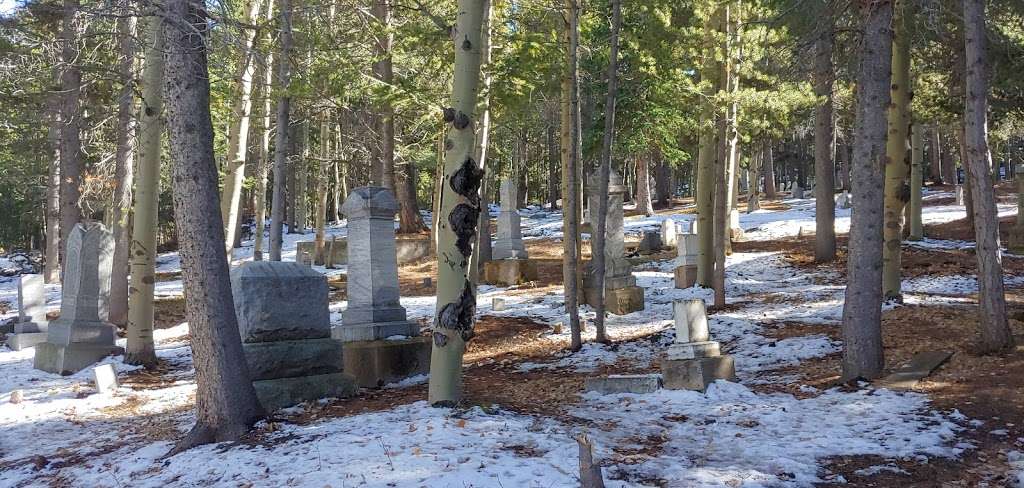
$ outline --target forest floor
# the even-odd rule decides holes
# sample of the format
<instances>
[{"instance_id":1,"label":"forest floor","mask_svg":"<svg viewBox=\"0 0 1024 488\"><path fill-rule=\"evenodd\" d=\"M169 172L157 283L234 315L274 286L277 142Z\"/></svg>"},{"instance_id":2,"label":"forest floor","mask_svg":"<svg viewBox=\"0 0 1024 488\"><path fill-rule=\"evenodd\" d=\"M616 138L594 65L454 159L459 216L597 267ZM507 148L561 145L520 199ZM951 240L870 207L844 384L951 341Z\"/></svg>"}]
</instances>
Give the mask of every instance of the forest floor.
<instances>
[{"instance_id":1,"label":"forest floor","mask_svg":"<svg viewBox=\"0 0 1024 488\"><path fill-rule=\"evenodd\" d=\"M122 386L113 394L96 394L89 371L63 378L31 369L31 351L0 351L0 429L0 486L577 486L575 433L585 431L595 440L609 486L1015 486L1024 472L1024 379L1024 347L996 357L971 354L976 333L976 266L963 209L952 204L950 188L934 188L925 195L926 240L905 243L903 257L904 303L884 306L883 329L887 366L897 367L919 351L953 351L952 359L911 391L893 391L866 383L838 384L845 253L828 265L813 264L814 200L768 200L760 211L740 216L746 234L727 261L727 307L709 310L712 334L736 360L739 383L716 382L706 393L663 390L647 395L599 395L583 392L584 379L593 375L658 372L657 359L674 337L671 309L673 299L711 297L706 290L673 288L674 251L632 257L638 284L645 288L646 310L607 319L612 345L589 344L571 355L562 299L560 213L533 208L522 212L530 257L538 260L539 281L514 288L479 287L477 334L466 352L465 385L467 404L454 410L427 407L425 376L361 393L350 399L328 399L278 411L241 442L202 447L167 459L161 456L193 421L195 387L176 254L161 255L161 298L158 302L158 369L145 372L112 359ZM402 304L425 327L433 314L434 290L421 279L434 276L433 262L401 267ZM1004 263L1012 328L1024 338L1024 259L1007 253ZM658 228L662 219L692 220L692 204L684 201L649 217L627 213L627 238L635 243L641 230ZM332 321L339 323L344 304L345 269L323 271L332 282ZM11 284L0 282L0 303L11 302L1 320L17 312ZM1005 227L1016 213L1015 199L1003 194L999 204ZM836 227L843 245L849 225L849 210L838 210ZM59 287L49 287L50 307L59 308ZM295 242L313 237L293 235L285 242L292 256ZM493 297L506 301L505 310L492 310ZM251 256L251 247L237 254L239 262ZM593 311L585 307L584 322L593 320ZM329 231L344 236L344 226Z\"/></svg>"}]
</instances>

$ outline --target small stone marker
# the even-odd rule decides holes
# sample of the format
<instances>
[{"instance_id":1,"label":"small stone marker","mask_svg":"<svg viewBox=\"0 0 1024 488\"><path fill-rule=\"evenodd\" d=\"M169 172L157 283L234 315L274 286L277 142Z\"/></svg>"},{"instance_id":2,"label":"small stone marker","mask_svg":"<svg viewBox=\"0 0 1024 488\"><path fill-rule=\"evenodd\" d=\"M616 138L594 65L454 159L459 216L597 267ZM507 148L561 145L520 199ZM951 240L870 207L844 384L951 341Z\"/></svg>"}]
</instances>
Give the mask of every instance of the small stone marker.
<instances>
[{"instance_id":1,"label":"small stone marker","mask_svg":"<svg viewBox=\"0 0 1024 488\"><path fill-rule=\"evenodd\" d=\"M564 328L563 322L556 322L552 327L553 333L557 334L561 334L563 332L563 328Z\"/></svg>"},{"instance_id":2,"label":"small stone marker","mask_svg":"<svg viewBox=\"0 0 1024 488\"><path fill-rule=\"evenodd\" d=\"M798 184L794 184L792 191L792 197L795 199L803 199L804 197L804 191L802 187Z\"/></svg>"},{"instance_id":3,"label":"small stone marker","mask_svg":"<svg viewBox=\"0 0 1024 488\"><path fill-rule=\"evenodd\" d=\"M17 404L21 403L24 399L24 395L23 390L17 389L12 392L8 401L12 404Z\"/></svg>"},{"instance_id":4,"label":"small stone marker","mask_svg":"<svg viewBox=\"0 0 1024 488\"><path fill-rule=\"evenodd\" d=\"M661 375L657 374L642 374L640 375L612 375L589 378L585 379L584 390L596 392L602 394L617 394L624 393L643 394L652 393L661 387Z\"/></svg>"},{"instance_id":5,"label":"small stone marker","mask_svg":"<svg viewBox=\"0 0 1024 488\"><path fill-rule=\"evenodd\" d=\"M702 299L674 301L673 307L676 331L676 340L668 349L666 357L661 361L662 375L665 388L704 391L711 382L720 379L731 380L735 378L735 368L733 358L728 355L721 355L719 342L710 341L710 336L705 305Z\"/></svg>"},{"instance_id":6,"label":"small stone marker","mask_svg":"<svg viewBox=\"0 0 1024 488\"><path fill-rule=\"evenodd\" d=\"M35 346L34 367L44 371L65 375L73 374L111 354L119 354L124 351L115 345L116 327L107 321L114 242L112 234L100 223L77 224L71 231L67 240L65 256L66 260L62 290L61 316L48 325L46 341Z\"/></svg>"},{"instance_id":7,"label":"small stone marker","mask_svg":"<svg viewBox=\"0 0 1024 488\"><path fill-rule=\"evenodd\" d=\"M19 276L18 297L19 316L13 327L13 334L7 340L8 347L13 350L21 350L46 341L49 322L46 316L46 296L43 277L38 274L26 274Z\"/></svg>"},{"instance_id":8,"label":"small stone marker","mask_svg":"<svg viewBox=\"0 0 1024 488\"><path fill-rule=\"evenodd\" d=\"M492 299L492 311L504 311L506 308L506 303L504 299L496 297Z\"/></svg>"},{"instance_id":9,"label":"small stone marker","mask_svg":"<svg viewBox=\"0 0 1024 488\"><path fill-rule=\"evenodd\" d=\"M851 208L852 204L852 198L849 191L844 190L841 194L837 196L835 200L836 208L843 209L847 209Z\"/></svg>"},{"instance_id":10,"label":"small stone marker","mask_svg":"<svg viewBox=\"0 0 1024 488\"><path fill-rule=\"evenodd\" d=\"M736 208L731 209L729 214L730 220L730 225L729 229L730 237L733 241L743 239L744 233L743 229L740 224L740 211Z\"/></svg>"},{"instance_id":11,"label":"small stone marker","mask_svg":"<svg viewBox=\"0 0 1024 488\"><path fill-rule=\"evenodd\" d=\"M118 382L116 372L112 364L104 364L93 368L95 386L100 394L105 394L115 391L118 387Z\"/></svg>"},{"instance_id":12,"label":"small stone marker","mask_svg":"<svg viewBox=\"0 0 1024 488\"><path fill-rule=\"evenodd\" d=\"M648 253L657 252L661 250L663 246L663 243L660 232L656 231L644 231L642 239L639 245L639 251L642 253Z\"/></svg>"},{"instance_id":13,"label":"small stone marker","mask_svg":"<svg viewBox=\"0 0 1024 488\"><path fill-rule=\"evenodd\" d=\"M678 235L677 240L677 251L676 266L674 273L675 287L681 289L690 288L696 283L697 275L697 263L699 243L697 234L691 233L683 233Z\"/></svg>"},{"instance_id":14,"label":"small stone marker","mask_svg":"<svg viewBox=\"0 0 1024 488\"><path fill-rule=\"evenodd\" d=\"M955 205L965 205L964 198L964 190L963 186L958 184L959 185L955 185L954 189Z\"/></svg>"},{"instance_id":15,"label":"small stone marker","mask_svg":"<svg viewBox=\"0 0 1024 488\"><path fill-rule=\"evenodd\" d=\"M949 359L954 353L946 351L924 351L916 354L905 364L895 370L889 375L879 381L876 385L895 390L913 389L920 380L928 376Z\"/></svg>"},{"instance_id":16,"label":"small stone marker","mask_svg":"<svg viewBox=\"0 0 1024 488\"><path fill-rule=\"evenodd\" d=\"M679 226L676 225L675 221L670 218L664 219L661 224L661 239L664 248L672 249L677 247L677 236L679 232Z\"/></svg>"}]
</instances>

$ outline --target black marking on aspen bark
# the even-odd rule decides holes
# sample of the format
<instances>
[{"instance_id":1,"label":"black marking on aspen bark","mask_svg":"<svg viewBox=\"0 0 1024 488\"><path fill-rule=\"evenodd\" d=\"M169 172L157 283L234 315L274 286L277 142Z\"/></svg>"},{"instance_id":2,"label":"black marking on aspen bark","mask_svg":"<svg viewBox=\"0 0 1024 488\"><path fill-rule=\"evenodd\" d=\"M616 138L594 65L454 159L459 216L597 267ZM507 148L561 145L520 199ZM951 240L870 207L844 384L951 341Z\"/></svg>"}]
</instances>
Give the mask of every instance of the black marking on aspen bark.
<instances>
[{"instance_id":1,"label":"black marking on aspen bark","mask_svg":"<svg viewBox=\"0 0 1024 488\"><path fill-rule=\"evenodd\" d=\"M476 233L476 227L480 211L476 206L471 205L464 203L459 203L452 211L449 215L449 222L457 238L456 246L461 254L468 259L472 252L472 243Z\"/></svg>"},{"instance_id":2,"label":"black marking on aspen bark","mask_svg":"<svg viewBox=\"0 0 1024 488\"><path fill-rule=\"evenodd\" d=\"M909 184L904 183L900 188L898 194L898 199L903 203L909 202L911 196L911 192Z\"/></svg>"},{"instance_id":3,"label":"black marking on aspen bark","mask_svg":"<svg viewBox=\"0 0 1024 488\"><path fill-rule=\"evenodd\" d=\"M155 115L155 111L150 107L146 106L148 107L145 107L145 115L151 117Z\"/></svg>"},{"instance_id":4,"label":"black marking on aspen bark","mask_svg":"<svg viewBox=\"0 0 1024 488\"><path fill-rule=\"evenodd\" d=\"M458 332L463 340L467 341L474 336L473 325L473 321L475 314L475 297L470 283L467 279L464 283L464 287L457 300L446 304L441 310L438 316L438 323L439 327Z\"/></svg>"},{"instance_id":5,"label":"black marking on aspen bark","mask_svg":"<svg viewBox=\"0 0 1024 488\"><path fill-rule=\"evenodd\" d=\"M456 112L454 108L449 107L443 109L443 119L445 123L450 123L455 120Z\"/></svg>"},{"instance_id":6,"label":"black marking on aspen bark","mask_svg":"<svg viewBox=\"0 0 1024 488\"><path fill-rule=\"evenodd\" d=\"M467 35L467 36L464 37L464 40L462 44L462 49L466 51L467 51L471 50L472 46L472 44Z\"/></svg>"},{"instance_id":7,"label":"black marking on aspen bark","mask_svg":"<svg viewBox=\"0 0 1024 488\"><path fill-rule=\"evenodd\" d=\"M438 347L443 347L447 345L448 339L447 335L441 332L436 331L432 332L434 344Z\"/></svg>"},{"instance_id":8,"label":"black marking on aspen bark","mask_svg":"<svg viewBox=\"0 0 1024 488\"><path fill-rule=\"evenodd\" d=\"M462 130L469 126L470 122L470 119L468 115L460 111L455 117L453 122L453 126L458 130Z\"/></svg>"},{"instance_id":9,"label":"black marking on aspen bark","mask_svg":"<svg viewBox=\"0 0 1024 488\"><path fill-rule=\"evenodd\" d=\"M480 205L478 191L485 172L478 167L473 158L468 157L458 169L450 176L450 186L456 193L464 197L476 206Z\"/></svg>"},{"instance_id":10,"label":"black marking on aspen bark","mask_svg":"<svg viewBox=\"0 0 1024 488\"><path fill-rule=\"evenodd\" d=\"M450 150L454 147L454 143L450 138L446 138L445 140L445 144L444 145L446 150Z\"/></svg>"}]
</instances>

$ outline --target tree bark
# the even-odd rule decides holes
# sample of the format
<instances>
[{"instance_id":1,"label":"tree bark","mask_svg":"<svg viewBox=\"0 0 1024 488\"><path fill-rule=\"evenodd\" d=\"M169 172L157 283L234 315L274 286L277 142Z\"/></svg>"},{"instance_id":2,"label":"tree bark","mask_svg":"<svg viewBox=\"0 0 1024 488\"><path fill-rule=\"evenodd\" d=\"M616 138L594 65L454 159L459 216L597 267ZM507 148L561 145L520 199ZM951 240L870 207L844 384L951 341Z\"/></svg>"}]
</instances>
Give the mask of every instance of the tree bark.
<instances>
[{"instance_id":1,"label":"tree bark","mask_svg":"<svg viewBox=\"0 0 1024 488\"><path fill-rule=\"evenodd\" d=\"M147 40L141 86L141 103L139 117L139 150L138 175L135 188L131 247L130 252L131 284L128 290L128 313L125 360L127 364L142 365L152 369L157 363L153 334L154 326L154 296L160 178L161 140L164 128L162 117L163 106L164 44L164 22L159 12L150 12L147 21Z\"/></svg>"},{"instance_id":2,"label":"tree bark","mask_svg":"<svg viewBox=\"0 0 1024 488\"><path fill-rule=\"evenodd\" d=\"M747 214L760 209L759 201L760 199L760 187L759 182L761 175L761 168L763 164L764 156L764 149L762 145L760 150L751 155L750 168L750 178L748 184L749 192Z\"/></svg>"},{"instance_id":3,"label":"tree bark","mask_svg":"<svg viewBox=\"0 0 1024 488\"><path fill-rule=\"evenodd\" d=\"M834 17L830 2L824 2L825 9L819 22L820 29L815 44L814 73L814 93L820 99L815 111L814 151L816 183L815 190L815 220L816 224L815 243L815 261L819 263L832 262L836 256L834 181L835 168L832 147L834 134L833 109L833 87L834 69L832 61L832 55L834 40Z\"/></svg>"},{"instance_id":4,"label":"tree bark","mask_svg":"<svg viewBox=\"0 0 1024 488\"><path fill-rule=\"evenodd\" d=\"M260 133L258 164L256 171L256 178L257 182L254 221L255 226L253 259L259 261L263 259L264 233L266 214L268 173L272 164L270 157L270 149L273 82L273 53L270 49L273 42L273 30L269 28L265 38L267 51L263 56L262 71L263 76L262 89L263 102L262 115L262 129ZM265 22L270 25L274 17L274 0L267 0L266 7Z\"/></svg>"},{"instance_id":5,"label":"tree bark","mask_svg":"<svg viewBox=\"0 0 1024 488\"><path fill-rule=\"evenodd\" d=\"M698 217L696 221L699 247L698 258L697 283L704 287L711 287L715 265L713 232L714 214L714 194L716 182L715 163L717 149L715 124L716 114L712 100L719 87L721 70L713 54L716 50L714 45L715 33L721 13L715 12L703 25L704 58L700 70L702 87L701 108L697 171L696 194L695 198Z\"/></svg>"},{"instance_id":6,"label":"tree bark","mask_svg":"<svg viewBox=\"0 0 1024 488\"><path fill-rule=\"evenodd\" d=\"M224 230L220 216L208 210L219 208L216 167L213 148L213 129L210 116L209 81L205 43L209 27L203 5L196 0L168 0L167 15L164 95L167 101L167 121L172 169L174 212L179 235L187 319L189 323L197 386L196 401L196 424L186 437L179 441L172 452L177 452L201 444L239 439L264 413L253 388L243 353L233 301L224 244Z\"/></svg>"},{"instance_id":7,"label":"tree bark","mask_svg":"<svg viewBox=\"0 0 1024 488\"><path fill-rule=\"evenodd\" d=\"M608 342L604 323L606 306L605 299L606 258L605 253L606 243L608 204L609 183L613 143L615 135L615 118L618 83L617 68L618 64L619 34L621 26L621 0L611 0L611 26L609 60L606 74L607 86L604 127L601 156L599 167L598 207L592 223L595 227L592 239L592 270L594 277L594 285L597 289L595 307L595 317L596 341L602 343ZM637 178L642 178L640 167L647 166L638 162ZM646 205L650 206L650 196L648 192Z\"/></svg>"},{"instance_id":8,"label":"tree bark","mask_svg":"<svg viewBox=\"0 0 1024 488\"><path fill-rule=\"evenodd\" d=\"M481 38L484 0L458 0L456 29L452 37L455 50L454 77L450 108L445 110L445 121L450 124L444 170L440 210L444 218L439 222L437 250L438 261L437 304L434 324L428 393L428 403L438 406L451 406L462 400L462 361L466 343L473 335L476 293L468 274L480 209L478 192L482 173L473 158L476 120L474 112L478 102L481 58Z\"/></svg>"},{"instance_id":9,"label":"tree bark","mask_svg":"<svg viewBox=\"0 0 1024 488\"><path fill-rule=\"evenodd\" d=\"M910 195L908 210L909 239L916 241L923 239L922 212L922 194L924 165L923 156L923 127L916 123L912 127L912 156L911 160Z\"/></svg>"},{"instance_id":10,"label":"tree bark","mask_svg":"<svg viewBox=\"0 0 1024 488\"><path fill-rule=\"evenodd\" d=\"M136 49L135 45L136 27L135 17L129 14L129 5L124 1L119 9L124 16L117 20L120 42L120 50L119 75L122 86L118 98L118 127L115 154L115 186L112 198L112 232L116 243L112 263L110 293L108 308L108 321L123 328L127 324L129 259L129 252L131 233L129 222L132 204L132 189L134 174L134 145L136 120L132 112L134 108L135 72Z\"/></svg>"},{"instance_id":11,"label":"tree bark","mask_svg":"<svg viewBox=\"0 0 1024 488\"><path fill-rule=\"evenodd\" d=\"M51 157L49 161L45 212L46 212L45 260L43 273L45 283L50 284L60 283L60 257L61 253L60 212L61 179L60 174L61 161L60 154L60 136L62 125L60 114L60 94L52 91L48 96L48 140L51 150Z\"/></svg>"},{"instance_id":12,"label":"tree bark","mask_svg":"<svg viewBox=\"0 0 1024 488\"><path fill-rule=\"evenodd\" d=\"M893 26L894 31L891 66L892 74L891 102L888 113L884 198L883 296L887 300L901 301L901 253L904 209L909 199L908 179L910 170L909 154L907 144L909 123L910 85L910 40L909 23L912 19L911 7L907 0L895 0Z\"/></svg>"},{"instance_id":13,"label":"tree bark","mask_svg":"<svg viewBox=\"0 0 1024 488\"><path fill-rule=\"evenodd\" d=\"M937 185L945 184L941 159L941 149L940 132L938 126L933 126L929 132L931 136L929 155L930 159L930 176L933 183Z\"/></svg>"},{"instance_id":14,"label":"tree bark","mask_svg":"<svg viewBox=\"0 0 1024 488\"><path fill-rule=\"evenodd\" d=\"M764 185L766 198L771 199L775 199L777 196L775 168L773 153L773 144L769 141L764 150L764 158L762 164L762 170L764 174Z\"/></svg>"},{"instance_id":15,"label":"tree bark","mask_svg":"<svg viewBox=\"0 0 1024 488\"><path fill-rule=\"evenodd\" d=\"M294 208L294 233L305 234L309 222L308 213L308 184L310 143L309 132L309 122L308 116L302 120L298 128L299 135L294 140L294 145L298 146L294 154L298 156L297 161L293 164L295 177Z\"/></svg>"},{"instance_id":16,"label":"tree bark","mask_svg":"<svg viewBox=\"0 0 1024 488\"><path fill-rule=\"evenodd\" d=\"M950 139L950 135L947 130L946 136L941 138L941 161L944 183L948 185L957 185L959 182L956 167L956 161L953 156L955 150L951 148Z\"/></svg>"},{"instance_id":17,"label":"tree bark","mask_svg":"<svg viewBox=\"0 0 1024 488\"><path fill-rule=\"evenodd\" d=\"M978 261L980 353L991 353L1011 348L1014 342L1007 318L998 228L998 218L991 176L991 156L988 145L987 122L988 88L988 63L986 57L986 30L985 7L983 0L964 0L964 10L966 73L965 133L967 152L967 169L970 174L969 183L972 187L974 224L977 247L975 253Z\"/></svg>"},{"instance_id":18,"label":"tree bark","mask_svg":"<svg viewBox=\"0 0 1024 488\"><path fill-rule=\"evenodd\" d=\"M290 90L292 36L291 21L292 9L291 0L280 0L280 43L281 55L277 64L279 89L282 93L277 103L275 147L273 170L274 181L273 186L269 250L269 261L280 261L283 238L282 234L285 216L286 199L285 190L288 158L290 105Z\"/></svg>"},{"instance_id":19,"label":"tree bark","mask_svg":"<svg viewBox=\"0 0 1024 488\"><path fill-rule=\"evenodd\" d=\"M78 13L80 6L80 0L63 0L61 31L59 35L60 55L61 116L60 151L60 212L61 218L60 227L61 243L59 247L60 261L63 269L65 247L69 233L81 221L82 211L79 202L81 195L82 164L80 99L82 82L81 69L77 64L79 55L78 45L79 29Z\"/></svg>"},{"instance_id":20,"label":"tree bark","mask_svg":"<svg viewBox=\"0 0 1024 488\"><path fill-rule=\"evenodd\" d=\"M491 41L491 19L493 7L491 0L484 0L484 10L481 37L482 64L481 69L483 96L478 108L481 114L480 119L480 126L475 139L474 156L483 174L479 191L480 209L477 236L475 246L476 251L472 256L469 275L475 287L480 277L480 267L492 259L492 243L491 238L489 204L490 204L488 162L488 153L490 142L491 114L491 99L489 95L492 78L491 71L492 46Z\"/></svg>"},{"instance_id":21,"label":"tree bark","mask_svg":"<svg viewBox=\"0 0 1024 488\"><path fill-rule=\"evenodd\" d=\"M315 196L317 204L315 218L315 254L312 258L317 265L325 265L326 261L324 253L326 220L328 197L328 175L329 165L328 161L329 155L329 143L330 131L326 114L322 115L319 124L319 135L318 148L319 156L317 160L316 185Z\"/></svg>"},{"instance_id":22,"label":"tree bark","mask_svg":"<svg viewBox=\"0 0 1024 488\"><path fill-rule=\"evenodd\" d=\"M394 35L391 30L392 26L393 9L392 0L374 0L371 10L376 30L374 48L375 62L373 66L373 75L380 83L385 94L389 93L393 82L393 70L392 51ZM379 138L379 160L375 163L379 168L380 179L379 184L397 194L396 189L396 177L394 156L395 142L394 109L386 95L377 102L377 130ZM400 205L407 203L399 201Z\"/></svg>"},{"instance_id":23,"label":"tree bark","mask_svg":"<svg viewBox=\"0 0 1024 488\"><path fill-rule=\"evenodd\" d=\"M881 331L881 268L883 211L882 190L884 181L886 128L886 109L890 102L893 6L890 0L873 1L861 0L859 4L863 18L863 34L858 71L856 126L852 170L852 194L855 204L852 210L849 244L848 277L844 303L842 329L843 348L842 375L847 380L859 378L873 379L881 375L884 365Z\"/></svg>"},{"instance_id":24,"label":"tree bark","mask_svg":"<svg viewBox=\"0 0 1024 488\"><path fill-rule=\"evenodd\" d=\"M565 0L563 39L566 51L561 83L561 145L563 212L563 271L565 307L570 322L571 342L571 349L576 352L582 348L582 330L579 315L579 263L581 256L581 247L579 242L579 227L580 207L578 199L582 194L578 177L580 173L580 142L578 62L579 36L579 6L576 0Z\"/></svg>"},{"instance_id":25,"label":"tree bark","mask_svg":"<svg viewBox=\"0 0 1024 488\"><path fill-rule=\"evenodd\" d=\"M636 179L636 203L637 211L643 215L650 216L654 214L650 183L650 155L649 151L644 151L635 158L636 163L635 167Z\"/></svg>"}]
</instances>

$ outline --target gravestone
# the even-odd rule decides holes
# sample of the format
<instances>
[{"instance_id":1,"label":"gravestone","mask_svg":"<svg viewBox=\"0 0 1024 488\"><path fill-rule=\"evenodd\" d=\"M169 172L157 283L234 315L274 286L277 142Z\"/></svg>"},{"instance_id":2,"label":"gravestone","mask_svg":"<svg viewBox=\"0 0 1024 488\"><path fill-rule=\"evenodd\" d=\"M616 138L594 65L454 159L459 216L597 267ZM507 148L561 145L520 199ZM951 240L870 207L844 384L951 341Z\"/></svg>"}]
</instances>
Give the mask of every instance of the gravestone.
<instances>
[{"instance_id":1,"label":"gravestone","mask_svg":"<svg viewBox=\"0 0 1024 488\"><path fill-rule=\"evenodd\" d=\"M638 375L612 375L589 378L585 379L584 387L584 391L591 392L596 392L600 394L619 394L623 393L642 394L652 393L661 387L661 377L657 374L640 374Z\"/></svg>"},{"instance_id":2,"label":"gravestone","mask_svg":"<svg viewBox=\"0 0 1024 488\"><path fill-rule=\"evenodd\" d=\"M836 208L841 209L847 209L851 208L852 204L852 197L848 191L844 190L841 194L836 197L835 202Z\"/></svg>"},{"instance_id":3,"label":"gravestone","mask_svg":"<svg viewBox=\"0 0 1024 488\"><path fill-rule=\"evenodd\" d=\"M497 221L497 233L492 252L492 259L484 263L483 270L483 279L485 283L503 286L510 286L537 280L537 274L536 263L528 259L528 254L522 239L520 216L516 207L518 187L514 181L506 179L501 182L500 190L501 208Z\"/></svg>"},{"instance_id":4,"label":"gravestone","mask_svg":"<svg viewBox=\"0 0 1024 488\"><path fill-rule=\"evenodd\" d=\"M676 333L675 342L669 347L665 358L661 360L661 365L664 387L668 389L683 389L704 391L710 383L718 379L733 380L735 376L735 366L732 356L721 354L719 342L711 341L704 301L700 299L674 301L673 305Z\"/></svg>"},{"instance_id":5,"label":"gravestone","mask_svg":"<svg viewBox=\"0 0 1024 488\"><path fill-rule=\"evenodd\" d=\"M798 184L794 184L793 186L792 193L792 197L795 199L803 199L804 197L804 191L802 187Z\"/></svg>"},{"instance_id":6,"label":"gravestone","mask_svg":"<svg viewBox=\"0 0 1024 488\"><path fill-rule=\"evenodd\" d=\"M109 355L122 353L122 349L115 345L116 327L108 322L107 308L109 300L111 272L114 243L112 234L100 223L77 224L70 232L67 241L60 317L48 325L46 341L38 344L35 351L34 367L44 371L65 375L73 374Z\"/></svg>"},{"instance_id":7,"label":"gravestone","mask_svg":"<svg viewBox=\"0 0 1024 488\"><path fill-rule=\"evenodd\" d=\"M676 266L674 272L675 287L681 289L690 288L696 283L697 275L697 264L699 249L699 241L696 233L680 233L677 238L677 251Z\"/></svg>"},{"instance_id":8,"label":"gravestone","mask_svg":"<svg viewBox=\"0 0 1024 488\"><path fill-rule=\"evenodd\" d=\"M104 364L93 368L95 386L100 394L106 394L117 390L118 386L117 374L112 364Z\"/></svg>"},{"instance_id":9,"label":"gravestone","mask_svg":"<svg viewBox=\"0 0 1024 488\"><path fill-rule=\"evenodd\" d=\"M405 308L400 305L400 300L395 243L394 219L399 207L391 191L380 187L362 187L356 189L348 196L341 209L348 221L348 307L342 314L342 324L333 328L331 336L344 342L345 371L353 375L361 387L377 387L415 375L426 373L429 368L430 343L429 338L421 336L419 324L408 320Z\"/></svg>"},{"instance_id":10,"label":"gravestone","mask_svg":"<svg viewBox=\"0 0 1024 488\"><path fill-rule=\"evenodd\" d=\"M608 206L605 237L605 305L608 312L618 315L623 315L644 309L644 293L642 288L636 286L636 280L632 273L631 263L625 258L624 225L623 196L626 189L619 174L613 170L609 179L609 190L607 195L597 195L598 181L596 171L588 183L590 188L590 206L596 208L600 198L608 198ZM592 261L586 265L583 281L585 303L593 306L596 302L599 289L594 279Z\"/></svg>"},{"instance_id":11,"label":"gravestone","mask_svg":"<svg viewBox=\"0 0 1024 488\"><path fill-rule=\"evenodd\" d=\"M961 206L965 204L964 199L964 189L962 185L957 184L954 188L955 205L961 205Z\"/></svg>"},{"instance_id":12,"label":"gravestone","mask_svg":"<svg viewBox=\"0 0 1024 488\"><path fill-rule=\"evenodd\" d=\"M661 226L661 238L664 249L674 249L677 245L677 234L678 236L680 226L676 225L675 221L669 218L662 221Z\"/></svg>"},{"instance_id":13,"label":"gravestone","mask_svg":"<svg viewBox=\"0 0 1024 488\"><path fill-rule=\"evenodd\" d=\"M740 211L736 208L731 208L729 215L730 228L729 226L730 239L734 241L743 240L744 232L740 224Z\"/></svg>"},{"instance_id":14,"label":"gravestone","mask_svg":"<svg viewBox=\"0 0 1024 488\"><path fill-rule=\"evenodd\" d=\"M49 322L46 316L46 297L43 276L38 274L28 274L19 276L18 297L19 316L14 325L13 334L7 338L7 346L13 350L21 350L29 347L33 347L47 339L47 331Z\"/></svg>"},{"instance_id":15,"label":"gravestone","mask_svg":"<svg viewBox=\"0 0 1024 488\"><path fill-rule=\"evenodd\" d=\"M354 378L343 373L343 344L331 338L330 317L328 306L328 288L326 277L302 264L293 262L254 261L244 263L231 271L231 284L244 354L254 388L263 406L270 411L321 398L350 396L356 389Z\"/></svg>"},{"instance_id":16,"label":"gravestone","mask_svg":"<svg viewBox=\"0 0 1024 488\"><path fill-rule=\"evenodd\" d=\"M663 241L661 237L661 233L658 231L644 231L643 236L639 244L639 251L642 253L650 253L659 252L663 246Z\"/></svg>"}]
</instances>

